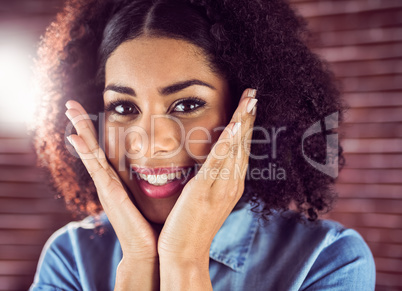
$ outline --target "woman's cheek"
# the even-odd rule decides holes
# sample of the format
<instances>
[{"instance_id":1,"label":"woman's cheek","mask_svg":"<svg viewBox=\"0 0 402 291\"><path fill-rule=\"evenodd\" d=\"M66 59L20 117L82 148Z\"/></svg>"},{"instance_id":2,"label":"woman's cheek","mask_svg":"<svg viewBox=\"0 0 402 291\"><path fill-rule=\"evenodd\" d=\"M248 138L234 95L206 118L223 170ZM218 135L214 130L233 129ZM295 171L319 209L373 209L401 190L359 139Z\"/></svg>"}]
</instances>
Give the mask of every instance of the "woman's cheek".
<instances>
[{"instance_id":1,"label":"woman's cheek","mask_svg":"<svg viewBox=\"0 0 402 291\"><path fill-rule=\"evenodd\" d=\"M213 146L218 139L220 135L225 127L221 125L221 120L214 118L209 118L200 122L187 127L186 129L186 140L185 145L187 154L197 161L201 162L205 161L211 150Z\"/></svg>"}]
</instances>

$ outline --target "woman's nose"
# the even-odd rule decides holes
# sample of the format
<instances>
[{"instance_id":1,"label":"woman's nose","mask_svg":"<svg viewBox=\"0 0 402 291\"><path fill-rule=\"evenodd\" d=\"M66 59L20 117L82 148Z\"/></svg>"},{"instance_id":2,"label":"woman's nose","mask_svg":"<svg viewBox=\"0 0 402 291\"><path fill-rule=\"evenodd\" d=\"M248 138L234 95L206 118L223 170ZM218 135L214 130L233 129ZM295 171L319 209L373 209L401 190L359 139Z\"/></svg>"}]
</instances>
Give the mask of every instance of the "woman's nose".
<instances>
[{"instance_id":1,"label":"woman's nose","mask_svg":"<svg viewBox=\"0 0 402 291\"><path fill-rule=\"evenodd\" d=\"M184 133L184 129L179 119L168 115L152 115L147 117L143 116L139 122L129 135L127 140L128 144L126 148L128 148L130 154L136 155L136 158L140 158L144 156L148 158L156 158L161 157L165 158L173 156L180 151L181 141L184 140L182 137Z\"/></svg>"}]
</instances>

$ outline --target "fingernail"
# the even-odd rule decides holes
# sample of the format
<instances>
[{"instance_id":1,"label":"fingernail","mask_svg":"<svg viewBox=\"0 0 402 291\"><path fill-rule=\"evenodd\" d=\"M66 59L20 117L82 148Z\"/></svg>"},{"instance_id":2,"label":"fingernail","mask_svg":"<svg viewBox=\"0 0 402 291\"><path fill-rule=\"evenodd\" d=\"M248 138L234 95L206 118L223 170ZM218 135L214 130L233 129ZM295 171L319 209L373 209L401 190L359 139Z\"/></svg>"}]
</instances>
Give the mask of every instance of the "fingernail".
<instances>
[{"instance_id":1,"label":"fingernail","mask_svg":"<svg viewBox=\"0 0 402 291\"><path fill-rule=\"evenodd\" d=\"M65 104L66 108L69 109L72 107L70 106L68 100Z\"/></svg>"},{"instance_id":2,"label":"fingernail","mask_svg":"<svg viewBox=\"0 0 402 291\"><path fill-rule=\"evenodd\" d=\"M255 105L252 111L252 114L253 116L256 115L257 108Z\"/></svg>"},{"instance_id":3,"label":"fingernail","mask_svg":"<svg viewBox=\"0 0 402 291\"><path fill-rule=\"evenodd\" d=\"M247 97L249 97L254 98L256 95L256 89L248 89L248 92Z\"/></svg>"},{"instance_id":4,"label":"fingernail","mask_svg":"<svg viewBox=\"0 0 402 291\"><path fill-rule=\"evenodd\" d=\"M70 144L74 146L71 136L67 136L67 138L70 143Z\"/></svg>"},{"instance_id":5,"label":"fingernail","mask_svg":"<svg viewBox=\"0 0 402 291\"><path fill-rule=\"evenodd\" d=\"M232 130L232 135L235 135L240 127L241 125L241 123L240 122L236 122L233 127Z\"/></svg>"},{"instance_id":6,"label":"fingernail","mask_svg":"<svg viewBox=\"0 0 402 291\"><path fill-rule=\"evenodd\" d=\"M255 106L258 100L256 99L250 99L247 105L246 111L248 112L246 113L250 113L253 109Z\"/></svg>"},{"instance_id":7,"label":"fingernail","mask_svg":"<svg viewBox=\"0 0 402 291\"><path fill-rule=\"evenodd\" d=\"M65 114L69 120L71 120L71 116L69 112L68 113L68 109L65 113Z\"/></svg>"}]
</instances>

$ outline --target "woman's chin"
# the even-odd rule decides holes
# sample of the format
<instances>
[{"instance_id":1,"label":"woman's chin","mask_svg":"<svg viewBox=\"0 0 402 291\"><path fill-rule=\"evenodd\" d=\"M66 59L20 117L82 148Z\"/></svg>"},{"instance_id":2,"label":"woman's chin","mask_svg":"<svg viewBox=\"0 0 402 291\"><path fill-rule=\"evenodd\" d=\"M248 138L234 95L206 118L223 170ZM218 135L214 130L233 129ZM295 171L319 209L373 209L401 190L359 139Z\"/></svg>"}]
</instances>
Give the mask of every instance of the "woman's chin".
<instances>
[{"instance_id":1,"label":"woman's chin","mask_svg":"<svg viewBox=\"0 0 402 291\"><path fill-rule=\"evenodd\" d=\"M169 199L164 200L166 201L141 201L138 206L139 206L140 210L146 219L150 222L156 224L164 224L175 204L179 195L176 197L172 197Z\"/></svg>"},{"instance_id":2,"label":"woman's chin","mask_svg":"<svg viewBox=\"0 0 402 291\"><path fill-rule=\"evenodd\" d=\"M155 215L156 214L146 215L147 220L151 223L160 225L164 224L169 214L168 212L166 215L159 215L161 214Z\"/></svg>"}]
</instances>

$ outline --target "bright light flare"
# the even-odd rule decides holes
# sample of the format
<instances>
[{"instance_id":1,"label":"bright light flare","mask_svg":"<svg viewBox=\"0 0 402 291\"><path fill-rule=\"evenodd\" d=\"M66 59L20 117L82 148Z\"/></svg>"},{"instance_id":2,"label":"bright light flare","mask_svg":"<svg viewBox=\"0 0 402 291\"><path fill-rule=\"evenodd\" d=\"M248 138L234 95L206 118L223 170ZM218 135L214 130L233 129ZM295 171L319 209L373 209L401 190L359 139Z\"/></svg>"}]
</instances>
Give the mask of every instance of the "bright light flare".
<instances>
[{"instance_id":1,"label":"bright light flare","mask_svg":"<svg viewBox=\"0 0 402 291\"><path fill-rule=\"evenodd\" d=\"M32 69L33 61L30 55L30 50L24 49L24 45L8 45L0 44L0 122L10 124L18 123L19 124L24 123L28 124L32 122L33 115L35 108L35 97L33 92L32 75Z\"/></svg>"}]
</instances>

